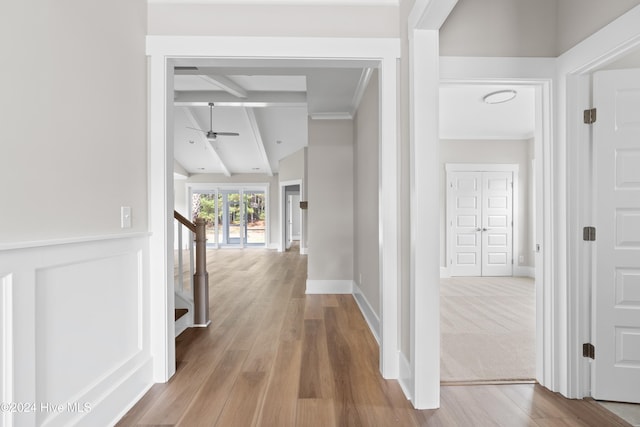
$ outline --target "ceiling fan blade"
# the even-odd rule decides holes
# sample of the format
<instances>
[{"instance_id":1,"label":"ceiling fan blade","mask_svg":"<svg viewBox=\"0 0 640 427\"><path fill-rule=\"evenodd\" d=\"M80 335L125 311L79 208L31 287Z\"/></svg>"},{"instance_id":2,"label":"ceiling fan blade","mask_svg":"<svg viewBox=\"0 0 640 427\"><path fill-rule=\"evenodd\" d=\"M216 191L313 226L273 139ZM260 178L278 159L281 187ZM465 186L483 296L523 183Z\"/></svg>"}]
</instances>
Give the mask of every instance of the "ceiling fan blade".
<instances>
[{"instance_id":1,"label":"ceiling fan blade","mask_svg":"<svg viewBox=\"0 0 640 427\"><path fill-rule=\"evenodd\" d=\"M188 126L185 128L199 131L207 133L206 132L208 131L192 127L188 127Z\"/></svg>"},{"instance_id":2,"label":"ceiling fan blade","mask_svg":"<svg viewBox=\"0 0 640 427\"><path fill-rule=\"evenodd\" d=\"M221 136L239 136L239 133L233 132L215 132L216 135Z\"/></svg>"}]
</instances>

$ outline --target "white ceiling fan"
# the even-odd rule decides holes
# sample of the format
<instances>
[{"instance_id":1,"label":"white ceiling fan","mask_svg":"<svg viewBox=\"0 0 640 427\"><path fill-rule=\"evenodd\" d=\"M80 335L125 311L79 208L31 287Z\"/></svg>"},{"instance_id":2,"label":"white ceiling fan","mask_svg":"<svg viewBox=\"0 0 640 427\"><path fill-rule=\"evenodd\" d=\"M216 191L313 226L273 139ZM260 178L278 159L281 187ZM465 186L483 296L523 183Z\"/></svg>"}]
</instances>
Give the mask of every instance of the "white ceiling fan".
<instances>
[{"instance_id":1,"label":"white ceiling fan","mask_svg":"<svg viewBox=\"0 0 640 427\"><path fill-rule=\"evenodd\" d=\"M214 103L209 103L210 113L210 128L208 131L196 128L191 127L187 127L187 128L203 132L206 134L206 138L210 141L216 141L218 136L239 136L239 133L233 132L217 132L213 131L212 126L212 119Z\"/></svg>"}]
</instances>

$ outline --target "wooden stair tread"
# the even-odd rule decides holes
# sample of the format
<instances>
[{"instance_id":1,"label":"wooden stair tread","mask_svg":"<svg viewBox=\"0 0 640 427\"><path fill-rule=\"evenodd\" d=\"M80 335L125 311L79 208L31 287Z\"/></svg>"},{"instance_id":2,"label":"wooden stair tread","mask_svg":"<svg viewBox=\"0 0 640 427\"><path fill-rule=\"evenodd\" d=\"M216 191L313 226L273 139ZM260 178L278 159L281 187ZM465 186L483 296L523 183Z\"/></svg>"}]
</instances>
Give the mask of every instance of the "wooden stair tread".
<instances>
[{"instance_id":1,"label":"wooden stair tread","mask_svg":"<svg viewBox=\"0 0 640 427\"><path fill-rule=\"evenodd\" d=\"M175 318L174 320L176 321L188 313L188 309L184 308L176 308L175 311Z\"/></svg>"}]
</instances>

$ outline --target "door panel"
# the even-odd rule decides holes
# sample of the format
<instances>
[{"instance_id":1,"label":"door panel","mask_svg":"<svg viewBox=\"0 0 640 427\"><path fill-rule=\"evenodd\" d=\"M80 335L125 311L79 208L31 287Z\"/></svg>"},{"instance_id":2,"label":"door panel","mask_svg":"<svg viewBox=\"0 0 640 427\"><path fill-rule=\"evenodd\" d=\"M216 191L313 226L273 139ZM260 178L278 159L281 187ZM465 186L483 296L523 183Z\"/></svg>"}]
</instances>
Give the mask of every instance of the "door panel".
<instances>
[{"instance_id":1,"label":"door panel","mask_svg":"<svg viewBox=\"0 0 640 427\"><path fill-rule=\"evenodd\" d=\"M483 259L482 276L511 276L513 271L512 252L512 176L512 172L483 172L483 216L482 249Z\"/></svg>"},{"instance_id":2,"label":"door panel","mask_svg":"<svg viewBox=\"0 0 640 427\"><path fill-rule=\"evenodd\" d=\"M594 102L597 106L597 120L593 125L595 204L596 232L593 294L594 314L593 343L595 347L595 359L592 365L592 396L597 399L640 403L640 70L619 70L602 72L594 74Z\"/></svg>"},{"instance_id":3,"label":"door panel","mask_svg":"<svg viewBox=\"0 0 640 427\"><path fill-rule=\"evenodd\" d=\"M456 276L478 276L482 275L481 256L481 218L482 172L452 172L449 176L449 203L451 215L449 227L451 235L450 242L451 246L450 274Z\"/></svg>"}]
</instances>

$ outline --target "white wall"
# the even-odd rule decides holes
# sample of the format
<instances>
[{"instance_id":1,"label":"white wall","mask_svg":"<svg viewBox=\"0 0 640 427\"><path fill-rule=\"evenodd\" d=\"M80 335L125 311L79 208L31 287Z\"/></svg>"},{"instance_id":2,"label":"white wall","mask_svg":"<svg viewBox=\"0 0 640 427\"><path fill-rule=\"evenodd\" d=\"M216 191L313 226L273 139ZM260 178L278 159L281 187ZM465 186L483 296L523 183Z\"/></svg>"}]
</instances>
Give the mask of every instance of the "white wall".
<instances>
[{"instance_id":1,"label":"white wall","mask_svg":"<svg viewBox=\"0 0 640 427\"><path fill-rule=\"evenodd\" d=\"M126 232L147 231L146 155L146 59L145 54L146 2L142 0L99 2L68 1L63 3L35 0L30 2L4 1L0 6L0 50L9 62L0 68L0 79L2 83L0 141L0 243L19 242L120 233L120 206L132 207L133 225Z\"/></svg>"},{"instance_id":2,"label":"white wall","mask_svg":"<svg viewBox=\"0 0 640 427\"><path fill-rule=\"evenodd\" d=\"M353 244L354 240L353 205L353 122L349 120L313 120L309 119L308 173L307 187L308 203L308 280L340 283L351 282L353 275Z\"/></svg>"},{"instance_id":3,"label":"white wall","mask_svg":"<svg viewBox=\"0 0 640 427\"><path fill-rule=\"evenodd\" d=\"M169 4L153 3L149 4L149 35L213 35L236 36L361 37L395 37L398 33L398 7L391 5L338 6L334 4L326 5L294 5L284 3L280 4L192 4Z\"/></svg>"},{"instance_id":4,"label":"white wall","mask_svg":"<svg viewBox=\"0 0 640 427\"><path fill-rule=\"evenodd\" d=\"M69 425L113 425L153 382L150 344L147 192L147 62L145 52L146 4L144 0L85 1L73 0L62 2L35 0L27 2L9 1L0 3L0 51L8 62L0 70L2 93L0 100L0 268L0 384L0 402L34 402L35 413L0 414L0 426ZM132 207L132 228L120 229L120 206ZM62 405L60 412L46 409L46 403Z\"/></svg>"},{"instance_id":5,"label":"white wall","mask_svg":"<svg viewBox=\"0 0 640 427\"><path fill-rule=\"evenodd\" d=\"M519 239L517 248L514 247L514 266L530 267L534 266L534 255L530 237L531 226L530 183L531 159L533 140L503 140L499 141L487 140L441 140L440 173L440 225L440 267L446 267L446 180L445 163L474 163L519 164L517 222ZM518 259L520 255L524 255L524 261L520 264Z\"/></svg>"},{"instance_id":6,"label":"white wall","mask_svg":"<svg viewBox=\"0 0 640 427\"><path fill-rule=\"evenodd\" d=\"M379 237L378 193L379 189L379 155L378 151L379 137L379 114L378 73L374 72L365 92L354 120L354 204L354 281L358 286L368 305L378 319L380 312L379 251L378 245Z\"/></svg>"}]
</instances>

